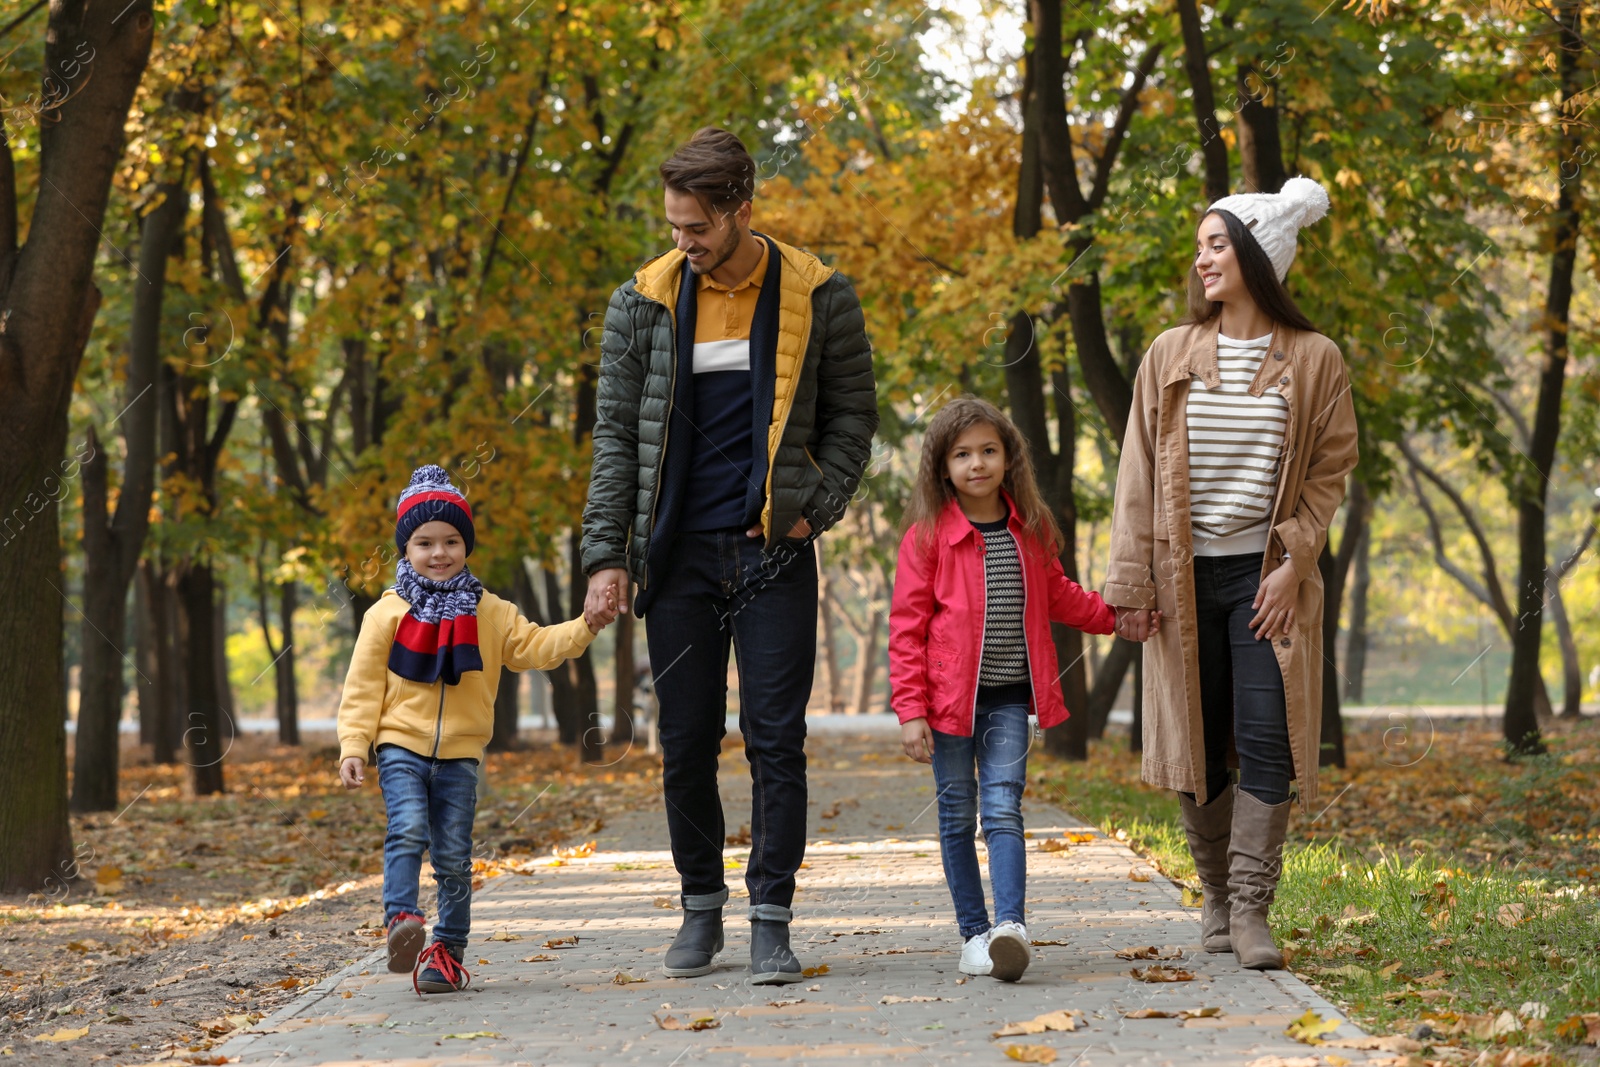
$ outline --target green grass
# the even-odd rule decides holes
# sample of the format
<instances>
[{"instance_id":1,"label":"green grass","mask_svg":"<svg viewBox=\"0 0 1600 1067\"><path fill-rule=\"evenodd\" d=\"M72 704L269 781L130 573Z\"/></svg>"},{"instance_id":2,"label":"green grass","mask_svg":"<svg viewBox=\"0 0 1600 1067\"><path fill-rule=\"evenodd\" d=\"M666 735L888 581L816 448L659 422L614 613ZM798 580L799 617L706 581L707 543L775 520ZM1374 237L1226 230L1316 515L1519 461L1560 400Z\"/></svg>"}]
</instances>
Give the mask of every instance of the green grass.
<instances>
[{"instance_id":1,"label":"green grass","mask_svg":"<svg viewBox=\"0 0 1600 1067\"><path fill-rule=\"evenodd\" d=\"M1551 1050L1552 1062L1572 1062L1587 1031L1579 1014L1600 1012L1600 888L1594 881L1592 730L1588 726L1567 741L1568 756L1509 765L1495 759L1487 742L1450 744L1451 759L1398 772L1384 764L1380 737L1352 732L1352 769L1341 774L1363 785L1360 802L1313 820L1295 813L1272 924L1295 972L1318 987L1370 1033L1411 1033L1423 1022L1433 1028L1435 1045ZM1174 881L1197 888L1174 794L1139 782L1137 758L1116 738L1092 745L1088 763L1069 763L1042 755L1035 764L1029 795L1061 806L1126 843ZM1423 800L1431 788L1446 802L1469 790L1488 810L1488 827L1475 808ZM1493 1020L1509 1011L1518 1023L1510 1032L1488 1037ZM1510 827L1516 847L1482 848L1504 837ZM1396 854L1392 841L1406 843L1405 858Z\"/></svg>"},{"instance_id":2,"label":"green grass","mask_svg":"<svg viewBox=\"0 0 1600 1067\"><path fill-rule=\"evenodd\" d=\"M1535 1005L1518 1030L1503 1036L1498 1043L1518 1045L1567 1044L1558 1030L1572 1016L1600 1009L1600 900L1584 888L1530 875L1519 866L1468 871L1433 856L1419 856L1407 862L1388 854L1372 864L1337 845L1300 847L1288 853L1272 922L1276 936L1292 956L1292 968L1321 986L1331 998L1349 1007L1360 1023L1375 1032L1407 1031L1424 1021L1443 1035L1462 1027L1470 1039L1474 1023L1461 1017L1518 1014L1525 1005ZM1568 1036L1581 1039L1585 1031L1580 1022Z\"/></svg>"}]
</instances>

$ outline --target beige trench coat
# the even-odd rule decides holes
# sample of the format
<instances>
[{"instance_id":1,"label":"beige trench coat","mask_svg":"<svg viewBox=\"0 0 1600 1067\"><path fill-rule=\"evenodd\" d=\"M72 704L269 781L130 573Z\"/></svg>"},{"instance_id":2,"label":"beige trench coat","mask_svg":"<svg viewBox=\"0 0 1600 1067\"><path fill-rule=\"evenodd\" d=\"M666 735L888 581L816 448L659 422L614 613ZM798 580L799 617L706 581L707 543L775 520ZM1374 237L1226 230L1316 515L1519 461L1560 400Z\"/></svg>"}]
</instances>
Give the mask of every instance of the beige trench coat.
<instances>
[{"instance_id":1,"label":"beige trench coat","mask_svg":"<svg viewBox=\"0 0 1600 1067\"><path fill-rule=\"evenodd\" d=\"M1186 405L1192 373L1214 389L1220 382L1217 353L1218 318L1208 323L1171 329L1157 338L1140 364L1116 485L1110 559L1103 599L1112 606L1162 611L1161 631L1145 645L1142 778L1150 784L1196 794L1206 801L1189 488ZM1344 496L1346 477L1357 462L1357 427L1345 365L1339 348L1326 336L1279 326L1250 390L1254 396L1275 385L1287 401L1289 415L1262 579L1288 555L1300 581L1293 634L1273 640L1284 682L1289 734L1302 808L1316 798L1321 717L1323 584L1317 564L1329 525Z\"/></svg>"}]
</instances>

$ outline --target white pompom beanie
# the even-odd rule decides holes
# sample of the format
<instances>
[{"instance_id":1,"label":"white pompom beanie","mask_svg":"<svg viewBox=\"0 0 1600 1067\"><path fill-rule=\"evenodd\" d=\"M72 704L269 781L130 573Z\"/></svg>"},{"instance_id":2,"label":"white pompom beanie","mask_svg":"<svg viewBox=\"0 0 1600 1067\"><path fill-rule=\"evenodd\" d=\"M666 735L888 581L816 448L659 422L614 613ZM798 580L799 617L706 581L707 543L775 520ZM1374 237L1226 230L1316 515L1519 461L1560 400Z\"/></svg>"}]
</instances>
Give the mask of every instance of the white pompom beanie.
<instances>
[{"instance_id":1,"label":"white pompom beanie","mask_svg":"<svg viewBox=\"0 0 1600 1067\"><path fill-rule=\"evenodd\" d=\"M1269 257L1280 282L1284 280L1295 257L1298 230L1323 218L1330 208L1329 195L1320 183L1308 178L1297 176L1287 180L1278 193L1253 193L1229 195L1216 201L1206 211L1224 210L1238 216Z\"/></svg>"}]
</instances>

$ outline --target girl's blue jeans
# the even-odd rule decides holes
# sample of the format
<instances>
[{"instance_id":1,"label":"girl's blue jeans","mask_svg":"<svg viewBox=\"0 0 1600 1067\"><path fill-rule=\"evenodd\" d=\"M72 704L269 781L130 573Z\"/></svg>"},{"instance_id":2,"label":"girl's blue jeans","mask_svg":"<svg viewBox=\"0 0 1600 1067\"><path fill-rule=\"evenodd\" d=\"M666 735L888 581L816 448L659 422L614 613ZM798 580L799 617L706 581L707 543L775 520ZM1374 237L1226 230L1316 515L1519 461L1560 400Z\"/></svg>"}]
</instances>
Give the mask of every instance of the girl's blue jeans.
<instances>
[{"instance_id":1,"label":"girl's blue jeans","mask_svg":"<svg viewBox=\"0 0 1600 1067\"><path fill-rule=\"evenodd\" d=\"M942 861L961 936L966 940L990 929L974 838L980 816L989 859L996 924L1008 921L1023 923L1026 867L1021 808L1030 738L1027 704L1006 703L976 707L973 737L963 737L934 731L933 769L937 793Z\"/></svg>"},{"instance_id":2,"label":"girl's blue jeans","mask_svg":"<svg viewBox=\"0 0 1600 1067\"><path fill-rule=\"evenodd\" d=\"M432 938L456 949L465 949L470 931L472 840L478 769L477 761L469 758L435 759L416 754L398 745L386 744L377 749L378 778L389 818L384 847L383 899L386 925L401 912L422 915L417 903L423 851L429 851L437 885L437 915Z\"/></svg>"}]
</instances>

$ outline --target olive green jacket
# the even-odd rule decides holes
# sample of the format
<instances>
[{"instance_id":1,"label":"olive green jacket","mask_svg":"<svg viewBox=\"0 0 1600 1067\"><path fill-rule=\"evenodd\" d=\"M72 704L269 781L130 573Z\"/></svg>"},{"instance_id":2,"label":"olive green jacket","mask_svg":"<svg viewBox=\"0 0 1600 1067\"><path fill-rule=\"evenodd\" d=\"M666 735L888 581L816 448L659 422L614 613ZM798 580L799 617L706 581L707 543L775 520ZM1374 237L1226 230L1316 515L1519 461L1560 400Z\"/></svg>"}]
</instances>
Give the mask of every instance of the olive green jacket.
<instances>
[{"instance_id":1,"label":"olive green jacket","mask_svg":"<svg viewBox=\"0 0 1600 1067\"><path fill-rule=\"evenodd\" d=\"M859 300L847 279L808 253L774 241L782 259L775 385L766 446L769 459L761 521L769 550L803 517L817 535L838 521L856 491L869 458L878 419L871 349ZM646 568L677 364L675 311L685 254L675 250L649 260L611 298L604 323L590 486L583 521L581 564L585 574L626 565L634 581L648 587Z\"/></svg>"}]
</instances>

